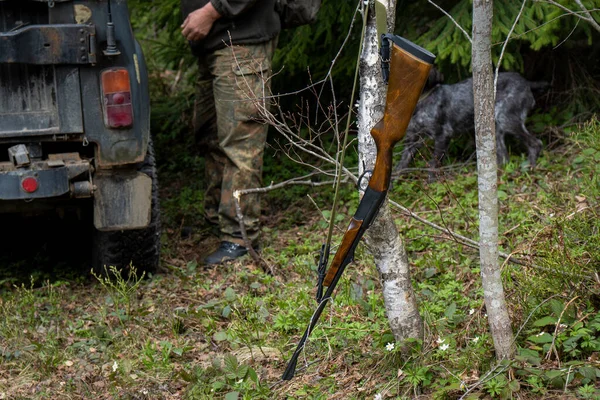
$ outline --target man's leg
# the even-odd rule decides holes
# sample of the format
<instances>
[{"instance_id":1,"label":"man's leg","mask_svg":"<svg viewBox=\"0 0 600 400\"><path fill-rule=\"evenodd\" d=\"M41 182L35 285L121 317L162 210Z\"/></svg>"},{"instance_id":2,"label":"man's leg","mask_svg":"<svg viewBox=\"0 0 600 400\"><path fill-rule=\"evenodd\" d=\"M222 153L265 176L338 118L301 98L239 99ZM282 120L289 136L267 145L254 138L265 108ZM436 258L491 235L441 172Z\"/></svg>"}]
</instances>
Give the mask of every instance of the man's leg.
<instances>
[{"instance_id":1,"label":"man's leg","mask_svg":"<svg viewBox=\"0 0 600 400\"><path fill-rule=\"evenodd\" d=\"M221 193L221 186L223 170L226 158L219 146L218 141L217 124L215 102L213 92L213 78L207 65L205 60L198 60L199 72L196 87L193 122L194 135L205 156L205 182L206 188L204 196L204 209L205 217L212 225L219 226L218 210Z\"/></svg>"},{"instance_id":2,"label":"man's leg","mask_svg":"<svg viewBox=\"0 0 600 400\"><path fill-rule=\"evenodd\" d=\"M230 47L215 52L211 61L211 71L215 77L213 86L216 106L219 143L226 159L223 169L223 178L219 208L219 223L223 240L244 245L233 199L233 192L239 189L254 188L262 186L262 169L264 148L267 135L268 126L260 121L261 109L266 106L264 97L270 94L268 76L270 69L274 46L273 41L259 45L251 45ZM258 238L259 232L260 200L258 194L249 194L241 197L240 202L245 225L249 239L255 242Z\"/></svg>"}]
</instances>

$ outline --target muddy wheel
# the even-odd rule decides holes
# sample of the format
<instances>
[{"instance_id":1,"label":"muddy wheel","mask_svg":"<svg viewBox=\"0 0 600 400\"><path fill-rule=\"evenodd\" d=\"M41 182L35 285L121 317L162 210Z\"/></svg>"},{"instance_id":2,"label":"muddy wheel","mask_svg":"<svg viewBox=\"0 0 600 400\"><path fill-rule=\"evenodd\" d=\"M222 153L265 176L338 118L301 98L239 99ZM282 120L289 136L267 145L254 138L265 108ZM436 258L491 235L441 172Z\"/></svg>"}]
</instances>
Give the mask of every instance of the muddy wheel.
<instances>
[{"instance_id":1,"label":"muddy wheel","mask_svg":"<svg viewBox=\"0 0 600 400\"><path fill-rule=\"evenodd\" d=\"M93 254L93 270L98 274L105 274L105 267L115 266L124 272L128 271L131 266L135 267L139 277L143 271L152 273L157 270L160 256L160 216L157 175L153 147L151 141L148 146L148 151L144 162L138 165L138 171L147 174L152 180L152 194L151 221L148 227L141 229L106 232L99 231L94 229Z\"/></svg>"}]
</instances>

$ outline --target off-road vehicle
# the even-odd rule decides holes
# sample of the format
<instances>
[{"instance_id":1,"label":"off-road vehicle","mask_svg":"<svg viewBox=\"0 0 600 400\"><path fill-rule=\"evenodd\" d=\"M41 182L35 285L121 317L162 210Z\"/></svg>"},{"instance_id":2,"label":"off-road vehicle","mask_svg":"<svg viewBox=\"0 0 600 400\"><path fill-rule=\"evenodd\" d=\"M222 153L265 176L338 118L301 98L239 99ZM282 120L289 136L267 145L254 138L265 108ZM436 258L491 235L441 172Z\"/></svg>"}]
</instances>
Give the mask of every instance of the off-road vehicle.
<instances>
[{"instance_id":1,"label":"off-road vehicle","mask_svg":"<svg viewBox=\"0 0 600 400\"><path fill-rule=\"evenodd\" d=\"M0 229L6 232L10 227L4 222L14 214L23 216L47 212L64 213L74 209L87 212L93 222L93 266L100 271L111 264L124 269L132 263L136 268L151 271L156 268L159 256L159 219L156 176L149 124L149 100L147 72L141 49L133 36L126 0L0 0Z\"/></svg>"}]
</instances>

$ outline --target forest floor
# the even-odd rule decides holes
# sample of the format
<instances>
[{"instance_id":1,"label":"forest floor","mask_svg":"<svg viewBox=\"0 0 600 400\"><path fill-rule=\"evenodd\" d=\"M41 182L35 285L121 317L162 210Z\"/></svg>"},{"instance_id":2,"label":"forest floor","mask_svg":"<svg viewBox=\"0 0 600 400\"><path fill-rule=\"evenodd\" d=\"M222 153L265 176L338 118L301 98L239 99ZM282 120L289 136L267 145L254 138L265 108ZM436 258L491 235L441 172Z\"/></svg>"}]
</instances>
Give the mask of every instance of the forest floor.
<instances>
[{"instance_id":1,"label":"forest floor","mask_svg":"<svg viewBox=\"0 0 600 400\"><path fill-rule=\"evenodd\" d=\"M259 266L248 256L215 268L206 268L200 260L219 244L200 219L201 184L189 184L189 175L163 177L163 250L160 270L146 277L138 273L106 280L92 275L80 257L87 245L76 232L71 238L61 235L24 233L15 247L4 247L0 262L0 399L366 399L600 398L600 285L599 281L600 209L600 130L598 122L576 130L550 151L545 151L536 170L530 172L523 157L514 156L499 176L501 250L525 260L525 266L501 260L503 278L518 351L514 361L496 363L480 285L477 250L394 209L394 216L409 255L413 282L426 332L410 356L402 356L388 326L378 273L366 248L362 243L338 288L333 305L326 308L298 364L297 376L287 383L279 379L317 304L314 299L316 262L326 234L330 193L315 193L313 189L289 189L266 196L260 255L269 267ZM448 168L441 180L427 185L425 171L398 178L389 197L424 218L477 241L477 179L473 163ZM344 188L334 241L339 240L358 201L354 187Z\"/></svg>"}]
</instances>

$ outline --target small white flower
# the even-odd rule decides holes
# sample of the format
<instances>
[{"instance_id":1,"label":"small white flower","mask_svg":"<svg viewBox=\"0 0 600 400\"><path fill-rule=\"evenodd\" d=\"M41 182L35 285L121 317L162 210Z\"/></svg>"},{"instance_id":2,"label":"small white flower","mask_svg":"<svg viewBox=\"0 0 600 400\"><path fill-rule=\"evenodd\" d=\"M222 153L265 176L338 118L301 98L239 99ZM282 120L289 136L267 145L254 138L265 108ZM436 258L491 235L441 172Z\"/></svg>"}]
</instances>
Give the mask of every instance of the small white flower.
<instances>
[{"instance_id":1,"label":"small white flower","mask_svg":"<svg viewBox=\"0 0 600 400\"><path fill-rule=\"evenodd\" d=\"M374 400L382 400L383 398L382 394L381 393L377 393L374 397Z\"/></svg>"},{"instance_id":2,"label":"small white flower","mask_svg":"<svg viewBox=\"0 0 600 400\"><path fill-rule=\"evenodd\" d=\"M444 344L440 346L440 350L442 351L446 351L450 346L449 344Z\"/></svg>"},{"instance_id":3,"label":"small white flower","mask_svg":"<svg viewBox=\"0 0 600 400\"><path fill-rule=\"evenodd\" d=\"M544 335L545 331L544 333L543 331L539 333L534 336L539 337L543 335Z\"/></svg>"},{"instance_id":4,"label":"small white flower","mask_svg":"<svg viewBox=\"0 0 600 400\"><path fill-rule=\"evenodd\" d=\"M569 325L564 324L560 324L559 327L564 329L565 328Z\"/></svg>"},{"instance_id":5,"label":"small white flower","mask_svg":"<svg viewBox=\"0 0 600 400\"><path fill-rule=\"evenodd\" d=\"M112 366L113 373L114 372L116 372L118 368L118 365L116 361L115 360Z\"/></svg>"},{"instance_id":6,"label":"small white flower","mask_svg":"<svg viewBox=\"0 0 600 400\"><path fill-rule=\"evenodd\" d=\"M393 344L395 343L387 343L385 347L387 351L391 351L394 350L395 345Z\"/></svg>"},{"instance_id":7,"label":"small white flower","mask_svg":"<svg viewBox=\"0 0 600 400\"><path fill-rule=\"evenodd\" d=\"M475 309L470 309L469 311L469 315L473 315L475 313Z\"/></svg>"},{"instance_id":8,"label":"small white flower","mask_svg":"<svg viewBox=\"0 0 600 400\"><path fill-rule=\"evenodd\" d=\"M485 313L484 316L486 319L488 317L487 313Z\"/></svg>"},{"instance_id":9,"label":"small white flower","mask_svg":"<svg viewBox=\"0 0 600 400\"><path fill-rule=\"evenodd\" d=\"M435 341L439 344L440 344L446 341L445 340L445 339L440 338L442 337L437 337L439 338Z\"/></svg>"},{"instance_id":10,"label":"small white flower","mask_svg":"<svg viewBox=\"0 0 600 400\"><path fill-rule=\"evenodd\" d=\"M460 390L461 390L465 391L467 388L466 384L463 382L461 382L460 386Z\"/></svg>"},{"instance_id":11,"label":"small white flower","mask_svg":"<svg viewBox=\"0 0 600 400\"><path fill-rule=\"evenodd\" d=\"M478 342L480 338L478 337L476 337L471 340L475 343L477 343Z\"/></svg>"}]
</instances>

